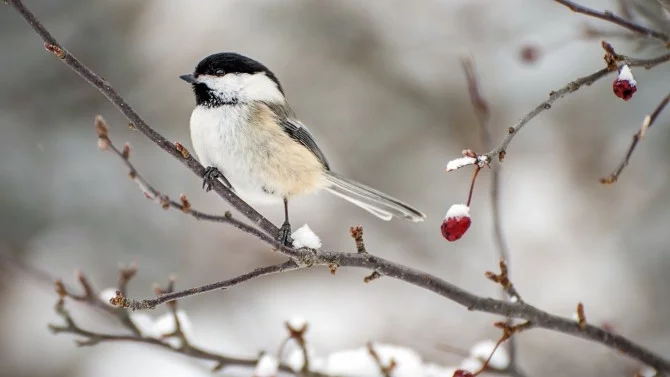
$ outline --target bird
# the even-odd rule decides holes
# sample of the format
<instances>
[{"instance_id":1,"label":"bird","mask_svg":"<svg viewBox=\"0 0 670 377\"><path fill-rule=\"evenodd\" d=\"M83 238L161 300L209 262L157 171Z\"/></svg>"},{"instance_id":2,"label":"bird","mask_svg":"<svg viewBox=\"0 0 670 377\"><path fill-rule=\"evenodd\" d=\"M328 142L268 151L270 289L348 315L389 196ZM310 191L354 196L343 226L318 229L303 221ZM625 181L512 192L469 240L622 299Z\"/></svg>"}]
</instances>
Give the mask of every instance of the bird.
<instances>
[{"instance_id":1,"label":"bird","mask_svg":"<svg viewBox=\"0 0 670 377\"><path fill-rule=\"evenodd\" d=\"M420 211L401 201L379 191L350 179L333 171L327 159L307 127L299 120L287 101L283 88L276 75L260 62L235 52L222 52L209 55L198 62L193 72L178 76L191 86L195 97L195 107L190 117L190 136L195 153L205 169L203 188L209 191L214 180L218 179L245 201L251 204L284 203L284 221L276 237L277 241L287 246L292 243L288 206L288 201L297 196L324 190L356 205L383 220L388 221L395 217L402 218L415 222L423 221L426 216Z\"/></svg>"}]
</instances>

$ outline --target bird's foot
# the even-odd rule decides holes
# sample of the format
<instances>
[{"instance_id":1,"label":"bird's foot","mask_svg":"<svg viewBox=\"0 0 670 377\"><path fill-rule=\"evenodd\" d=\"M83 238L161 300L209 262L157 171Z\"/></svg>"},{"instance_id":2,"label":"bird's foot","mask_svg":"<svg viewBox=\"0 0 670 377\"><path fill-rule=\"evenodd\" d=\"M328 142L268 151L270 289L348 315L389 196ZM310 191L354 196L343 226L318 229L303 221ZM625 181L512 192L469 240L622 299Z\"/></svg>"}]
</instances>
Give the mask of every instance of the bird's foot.
<instances>
[{"instance_id":1,"label":"bird's foot","mask_svg":"<svg viewBox=\"0 0 670 377\"><path fill-rule=\"evenodd\" d=\"M208 192L212 189L213 181L220 178L227 187L232 189L232 185L230 183L222 173L215 167L210 166L205 169L203 184L203 189Z\"/></svg>"},{"instance_id":2,"label":"bird's foot","mask_svg":"<svg viewBox=\"0 0 670 377\"><path fill-rule=\"evenodd\" d=\"M285 246L290 247L292 247L293 240L291 236L291 227L290 223L286 222L284 222L278 233L277 240Z\"/></svg>"}]
</instances>

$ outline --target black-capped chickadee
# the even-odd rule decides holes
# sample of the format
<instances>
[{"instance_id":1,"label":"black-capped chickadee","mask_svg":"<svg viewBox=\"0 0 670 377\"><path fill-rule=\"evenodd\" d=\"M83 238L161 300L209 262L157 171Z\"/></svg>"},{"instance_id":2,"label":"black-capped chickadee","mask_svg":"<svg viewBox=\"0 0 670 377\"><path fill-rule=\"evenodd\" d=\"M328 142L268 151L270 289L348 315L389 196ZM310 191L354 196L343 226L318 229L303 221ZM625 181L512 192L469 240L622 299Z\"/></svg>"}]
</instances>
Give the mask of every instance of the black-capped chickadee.
<instances>
[{"instance_id":1,"label":"black-capped chickadee","mask_svg":"<svg viewBox=\"0 0 670 377\"><path fill-rule=\"evenodd\" d=\"M258 203L284 202L285 220L277 238L286 245L291 243L291 229L288 216L288 200L299 194L304 194L323 189L347 200L386 221L395 216L415 221L423 221L425 217L423 213L398 200L376 190L346 178L332 171L325 157L307 128L298 120L287 102L281 85L275 75L264 65L250 58L234 53L219 53L208 56L198 63L193 74L181 75L181 79L191 84L195 95L196 105L190 119L190 130L193 147L200 161L206 168L204 187L209 191L211 179L220 179L246 201Z\"/></svg>"}]
</instances>

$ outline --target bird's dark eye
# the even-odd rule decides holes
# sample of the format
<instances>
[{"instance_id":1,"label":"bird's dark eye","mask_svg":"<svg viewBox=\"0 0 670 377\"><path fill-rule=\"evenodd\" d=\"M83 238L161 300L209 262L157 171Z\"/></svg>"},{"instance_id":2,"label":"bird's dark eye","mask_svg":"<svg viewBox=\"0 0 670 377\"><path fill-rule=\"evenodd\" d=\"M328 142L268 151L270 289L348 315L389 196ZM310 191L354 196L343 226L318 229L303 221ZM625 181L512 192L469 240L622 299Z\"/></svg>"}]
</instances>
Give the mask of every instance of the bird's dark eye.
<instances>
[{"instance_id":1,"label":"bird's dark eye","mask_svg":"<svg viewBox=\"0 0 670 377\"><path fill-rule=\"evenodd\" d=\"M225 74L224 70L220 69L219 69L215 71L216 76L223 76Z\"/></svg>"}]
</instances>

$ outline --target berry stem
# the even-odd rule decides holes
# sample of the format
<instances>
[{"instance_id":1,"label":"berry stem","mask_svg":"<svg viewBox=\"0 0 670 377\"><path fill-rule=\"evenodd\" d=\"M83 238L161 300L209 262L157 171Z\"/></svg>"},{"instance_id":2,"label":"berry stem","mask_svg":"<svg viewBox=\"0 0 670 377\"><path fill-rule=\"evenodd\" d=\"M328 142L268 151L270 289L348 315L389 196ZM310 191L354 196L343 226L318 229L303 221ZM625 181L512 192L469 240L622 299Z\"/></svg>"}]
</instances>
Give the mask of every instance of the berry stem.
<instances>
[{"instance_id":1,"label":"berry stem","mask_svg":"<svg viewBox=\"0 0 670 377\"><path fill-rule=\"evenodd\" d=\"M469 191L467 203L466 205L469 207L470 207L470 205L474 189L474 185L479 172L481 169L481 167L477 166L476 166L473 177L471 183Z\"/></svg>"}]
</instances>

